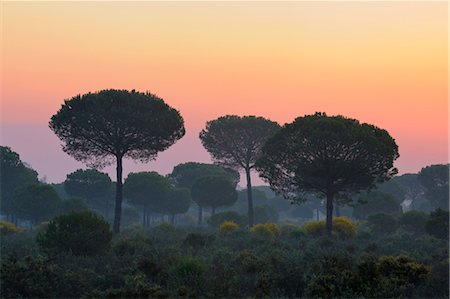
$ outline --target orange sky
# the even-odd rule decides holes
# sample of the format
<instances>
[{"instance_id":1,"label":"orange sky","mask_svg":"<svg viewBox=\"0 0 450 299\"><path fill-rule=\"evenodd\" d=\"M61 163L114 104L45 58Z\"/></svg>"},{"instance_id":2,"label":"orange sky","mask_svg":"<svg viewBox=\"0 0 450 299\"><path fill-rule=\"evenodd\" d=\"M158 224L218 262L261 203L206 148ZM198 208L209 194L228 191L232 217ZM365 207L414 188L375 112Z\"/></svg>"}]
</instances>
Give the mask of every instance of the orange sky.
<instances>
[{"instance_id":1,"label":"orange sky","mask_svg":"<svg viewBox=\"0 0 450 299\"><path fill-rule=\"evenodd\" d=\"M295 117L322 111L332 114L342 114L387 129L399 143L401 156L396 165L401 173L418 171L424 165L448 162L448 60L447 2L418 2L119 2L2 2L2 26L1 107L2 145L9 145L43 176L52 182L62 181L66 174L83 165L61 152L58 140L47 127L47 122L65 99L80 93L108 88L151 90L181 112L186 122L187 136L148 165L126 164L125 172L153 169L165 174L176 164L187 160L210 161L197 136L206 121L225 114L260 115L282 123L291 122Z\"/></svg>"}]
</instances>

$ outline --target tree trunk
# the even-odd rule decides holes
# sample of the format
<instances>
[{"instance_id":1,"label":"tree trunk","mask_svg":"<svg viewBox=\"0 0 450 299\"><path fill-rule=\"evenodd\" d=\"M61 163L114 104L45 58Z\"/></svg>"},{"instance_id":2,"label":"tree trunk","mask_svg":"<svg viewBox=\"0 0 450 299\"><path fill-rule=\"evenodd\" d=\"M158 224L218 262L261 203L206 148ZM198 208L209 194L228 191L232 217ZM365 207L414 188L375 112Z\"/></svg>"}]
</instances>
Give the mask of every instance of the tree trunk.
<instances>
[{"instance_id":1,"label":"tree trunk","mask_svg":"<svg viewBox=\"0 0 450 299\"><path fill-rule=\"evenodd\" d=\"M253 207L252 188L251 182L250 169L248 165L247 166L245 169L247 184L247 188L248 208L248 213L249 227L252 227L254 223L254 212Z\"/></svg>"},{"instance_id":2,"label":"tree trunk","mask_svg":"<svg viewBox=\"0 0 450 299\"><path fill-rule=\"evenodd\" d=\"M202 224L202 208L200 205L199 208L198 221L198 225L201 226Z\"/></svg>"},{"instance_id":3,"label":"tree trunk","mask_svg":"<svg viewBox=\"0 0 450 299\"><path fill-rule=\"evenodd\" d=\"M108 222L109 222L109 196L105 197L106 201L105 202L105 217Z\"/></svg>"},{"instance_id":4,"label":"tree trunk","mask_svg":"<svg viewBox=\"0 0 450 299\"><path fill-rule=\"evenodd\" d=\"M116 234L120 232L120 226L121 216L122 206L121 208L123 195L122 184L122 156L116 156L117 163L116 170L117 179L116 186L116 190L115 211L113 228L113 232Z\"/></svg>"},{"instance_id":5,"label":"tree trunk","mask_svg":"<svg viewBox=\"0 0 450 299\"><path fill-rule=\"evenodd\" d=\"M143 213L142 226L145 230L146 226L146 219L147 221L146 217L147 219L146 215L147 217L146 212L146 205L143 205Z\"/></svg>"},{"instance_id":6,"label":"tree trunk","mask_svg":"<svg viewBox=\"0 0 450 299\"><path fill-rule=\"evenodd\" d=\"M316 209L316 213L317 221L321 220L320 219L319 214L319 208Z\"/></svg>"},{"instance_id":7,"label":"tree trunk","mask_svg":"<svg viewBox=\"0 0 450 299\"><path fill-rule=\"evenodd\" d=\"M171 224L174 225L175 214L171 214Z\"/></svg>"},{"instance_id":8,"label":"tree trunk","mask_svg":"<svg viewBox=\"0 0 450 299\"><path fill-rule=\"evenodd\" d=\"M326 229L327 235L331 237L332 233L332 229L333 211L333 193L329 191L327 193L326 212Z\"/></svg>"},{"instance_id":9,"label":"tree trunk","mask_svg":"<svg viewBox=\"0 0 450 299\"><path fill-rule=\"evenodd\" d=\"M213 206L212 208L212 212L211 215L215 215L215 211L216 207Z\"/></svg>"}]
</instances>

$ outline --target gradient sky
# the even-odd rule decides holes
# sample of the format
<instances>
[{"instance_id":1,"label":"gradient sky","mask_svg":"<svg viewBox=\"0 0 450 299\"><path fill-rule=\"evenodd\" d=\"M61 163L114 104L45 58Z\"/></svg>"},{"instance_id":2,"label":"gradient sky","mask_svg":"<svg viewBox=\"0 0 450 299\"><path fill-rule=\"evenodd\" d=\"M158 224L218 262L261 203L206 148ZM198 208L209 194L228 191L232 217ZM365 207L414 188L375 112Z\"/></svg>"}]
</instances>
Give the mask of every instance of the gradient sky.
<instances>
[{"instance_id":1,"label":"gradient sky","mask_svg":"<svg viewBox=\"0 0 450 299\"><path fill-rule=\"evenodd\" d=\"M182 113L187 130L186 136L154 161L147 164L125 163L125 176L129 171L155 170L163 174L169 173L176 164L187 161L210 162L209 155L201 146L197 135L207 121L226 114L265 116L282 124L293 121L295 117L322 111L331 115L340 114L387 129L398 143L401 157L395 163L401 173L416 172L428 164L448 163L448 6L447 2L418 2L91 2L2 2L1 79L1 145L8 145L49 182L62 182L67 174L84 166L61 151L60 142L48 128L48 121L67 97L108 88L146 90L155 93ZM106 171L113 175L113 167L107 167Z\"/></svg>"}]
</instances>

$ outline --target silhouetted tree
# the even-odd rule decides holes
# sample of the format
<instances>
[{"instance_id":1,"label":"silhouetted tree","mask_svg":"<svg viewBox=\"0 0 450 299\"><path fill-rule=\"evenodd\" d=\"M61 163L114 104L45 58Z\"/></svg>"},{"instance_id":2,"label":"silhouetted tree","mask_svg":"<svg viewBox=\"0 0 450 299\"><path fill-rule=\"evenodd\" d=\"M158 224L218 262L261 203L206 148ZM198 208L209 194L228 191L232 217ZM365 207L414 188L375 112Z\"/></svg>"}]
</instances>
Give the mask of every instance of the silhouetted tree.
<instances>
[{"instance_id":1,"label":"silhouetted tree","mask_svg":"<svg viewBox=\"0 0 450 299\"><path fill-rule=\"evenodd\" d=\"M434 208L439 208L449 210L449 165L437 164L439 165L431 165L424 168L419 172L418 177L419 182L426 188L425 195L426 199L428 199Z\"/></svg>"},{"instance_id":2,"label":"silhouetted tree","mask_svg":"<svg viewBox=\"0 0 450 299\"><path fill-rule=\"evenodd\" d=\"M387 131L378 128L374 126L341 116L328 116L324 113L318 113L297 118L293 123L285 125L281 130L268 140L262 151L262 156L258 161L256 167L262 177L270 183L272 189L288 198L299 199L298 195L305 191L311 191L316 192L326 197L327 216L326 225L328 236L332 233L333 200L336 196L343 197L352 192L372 188L377 184L387 180L397 173L397 169L393 167L393 161L399 157L398 148L394 140Z\"/></svg>"},{"instance_id":3,"label":"silhouetted tree","mask_svg":"<svg viewBox=\"0 0 450 299\"><path fill-rule=\"evenodd\" d=\"M171 223L174 224L175 216L177 214L182 214L188 211L191 204L191 197L190 190L186 188L172 188L168 194L164 204L163 210L171 216Z\"/></svg>"},{"instance_id":4,"label":"silhouetted tree","mask_svg":"<svg viewBox=\"0 0 450 299\"><path fill-rule=\"evenodd\" d=\"M98 206L102 206L99 210L103 210L107 220L108 217L109 204L110 197L112 194L111 190L113 187L110 177L105 173L100 172L94 169L87 169L85 170L79 169L74 172L69 174L64 182L64 189L68 195L82 198L89 207L94 208L98 208Z\"/></svg>"},{"instance_id":5,"label":"silhouetted tree","mask_svg":"<svg viewBox=\"0 0 450 299\"><path fill-rule=\"evenodd\" d=\"M48 220L56 215L60 206L61 200L55 190L50 185L42 184L33 184L22 188L16 191L14 202L14 209L19 218L29 220L34 224L36 224L42 221Z\"/></svg>"},{"instance_id":6,"label":"silhouetted tree","mask_svg":"<svg viewBox=\"0 0 450 299\"><path fill-rule=\"evenodd\" d=\"M28 185L38 183L38 173L21 161L20 156L8 147L0 146L0 209L1 213L6 215L12 221L14 221L14 211L13 204L15 192L19 189Z\"/></svg>"},{"instance_id":7,"label":"silhouetted tree","mask_svg":"<svg viewBox=\"0 0 450 299\"><path fill-rule=\"evenodd\" d=\"M195 182L200 178L208 176L222 176L228 179L236 186L239 181L240 177L239 172L230 168L228 168L213 164L200 163L194 162L187 162L175 166L172 172L169 176L173 181L175 186L183 188L187 188L191 189ZM199 225L201 224L202 214L202 207L198 205L198 221Z\"/></svg>"},{"instance_id":8,"label":"silhouetted tree","mask_svg":"<svg viewBox=\"0 0 450 299\"><path fill-rule=\"evenodd\" d=\"M72 212L79 212L88 210L87 206L81 198L70 198L61 201L58 209L60 214L64 214Z\"/></svg>"},{"instance_id":9,"label":"silhouetted tree","mask_svg":"<svg viewBox=\"0 0 450 299\"><path fill-rule=\"evenodd\" d=\"M143 205L143 217L142 221L143 227L148 227L149 223L149 215L150 211L156 212L160 213L164 206L164 203L167 199L172 187L169 180L166 177L162 176L156 172L141 172L137 173L130 173L127 177L124 184L124 194L126 199L133 205Z\"/></svg>"},{"instance_id":10,"label":"silhouetted tree","mask_svg":"<svg viewBox=\"0 0 450 299\"><path fill-rule=\"evenodd\" d=\"M235 189L235 185L226 178L221 176L209 176L198 179L192 187L191 192L192 199L201 207L211 207L212 211L212 215L214 215L216 208L224 206L229 206L233 205L236 201L238 197L237 191ZM201 217L199 220L201 225Z\"/></svg>"},{"instance_id":11,"label":"silhouetted tree","mask_svg":"<svg viewBox=\"0 0 450 299\"><path fill-rule=\"evenodd\" d=\"M400 204L400 200L391 194L385 193L378 191L372 191L360 195L356 204L353 205L353 216L358 219L363 219L367 218L370 214L376 214L380 213L396 215L402 213L402 208Z\"/></svg>"},{"instance_id":12,"label":"silhouetted tree","mask_svg":"<svg viewBox=\"0 0 450 299\"><path fill-rule=\"evenodd\" d=\"M185 134L183 120L178 111L167 105L161 98L149 93L121 90L105 90L94 93L89 93L81 96L77 96L65 101L61 108L51 119L49 126L64 143L63 150L77 160L98 167L111 164L115 161L117 175L115 213L113 229L115 233L119 233L122 201L122 164L123 158L129 158L145 162L154 159L159 152L168 148Z\"/></svg>"},{"instance_id":13,"label":"silhouetted tree","mask_svg":"<svg viewBox=\"0 0 450 299\"><path fill-rule=\"evenodd\" d=\"M249 116L240 117L233 115L227 115L206 123L206 128L201 131L199 136L203 145L217 163L237 169L244 169L246 176L248 197L248 212L249 226L253 226L254 220L252 189L251 178L250 174L258 157L260 156L261 149L269 137L279 130L279 125L275 122L266 119L261 117Z\"/></svg>"}]
</instances>

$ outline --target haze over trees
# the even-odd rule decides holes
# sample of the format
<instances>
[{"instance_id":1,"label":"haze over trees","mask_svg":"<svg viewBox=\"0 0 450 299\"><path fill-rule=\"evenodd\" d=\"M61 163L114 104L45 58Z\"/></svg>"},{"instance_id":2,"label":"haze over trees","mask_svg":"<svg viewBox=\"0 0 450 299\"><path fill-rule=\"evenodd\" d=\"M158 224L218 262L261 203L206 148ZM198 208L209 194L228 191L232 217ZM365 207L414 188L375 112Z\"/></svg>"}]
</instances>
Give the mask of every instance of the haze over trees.
<instances>
[{"instance_id":1,"label":"haze over trees","mask_svg":"<svg viewBox=\"0 0 450 299\"><path fill-rule=\"evenodd\" d=\"M52 130L63 142L63 150L77 160L92 166L99 167L116 163L116 196L113 232L118 233L120 229L120 222L122 206L122 162L124 158L128 158L145 162L155 159L158 153L166 149L185 135L184 122L178 111L169 106L160 98L153 94L133 91L111 89L77 96L65 101L61 108L51 119L49 125Z\"/></svg>"},{"instance_id":2,"label":"haze over trees","mask_svg":"<svg viewBox=\"0 0 450 299\"><path fill-rule=\"evenodd\" d=\"M15 221L15 214L13 204L15 193L17 190L28 185L38 183L38 176L37 172L23 162L21 160L19 155L8 147L0 146L0 212L6 215L11 221Z\"/></svg>"},{"instance_id":3,"label":"haze over trees","mask_svg":"<svg viewBox=\"0 0 450 299\"><path fill-rule=\"evenodd\" d=\"M387 131L378 128L374 126L341 116L328 116L324 113L318 113L297 118L293 123L287 124L271 138L267 141L262 150L262 154L257 163L256 169L260 172L261 177L268 181L273 189L289 198L306 191L317 192L326 198L326 228L329 236L332 231L333 203L336 196L343 197L352 192L373 188L376 184L387 180L397 173L397 169L393 167L393 161L399 157L398 148L394 140Z\"/></svg>"},{"instance_id":4,"label":"haze over trees","mask_svg":"<svg viewBox=\"0 0 450 299\"><path fill-rule=\"evenodd\" d=\"M206 123L206 127L200 132L199 136L203 145L210 154L215 162L236 169L244 169L246 176L248 197L248 218L250 227L254 225L253 205L252 188L250 172L255 166L256 159L260 156L261 150L267 139L273 135L279 128L278 124L262 117L248 116L241 117L234 115L227 115Z\"/></svg>"},{"instance_id":5,"label":"haze over trees","mask_svg":"<svg viewBox=\"0 0 450 299\"><path fill-rule=\"evenodd\" d=\"M87 169L85 170L79 169L74 172L69 174L64 182L64 188L67 194L74 197L78 197L83 199L86 205L93 209L99 210L103 211L104 215L108 220L110 198L113 194L112 190L114 186L108 174L100 172L95 169Z\"/></svg>"}]
</instances>

